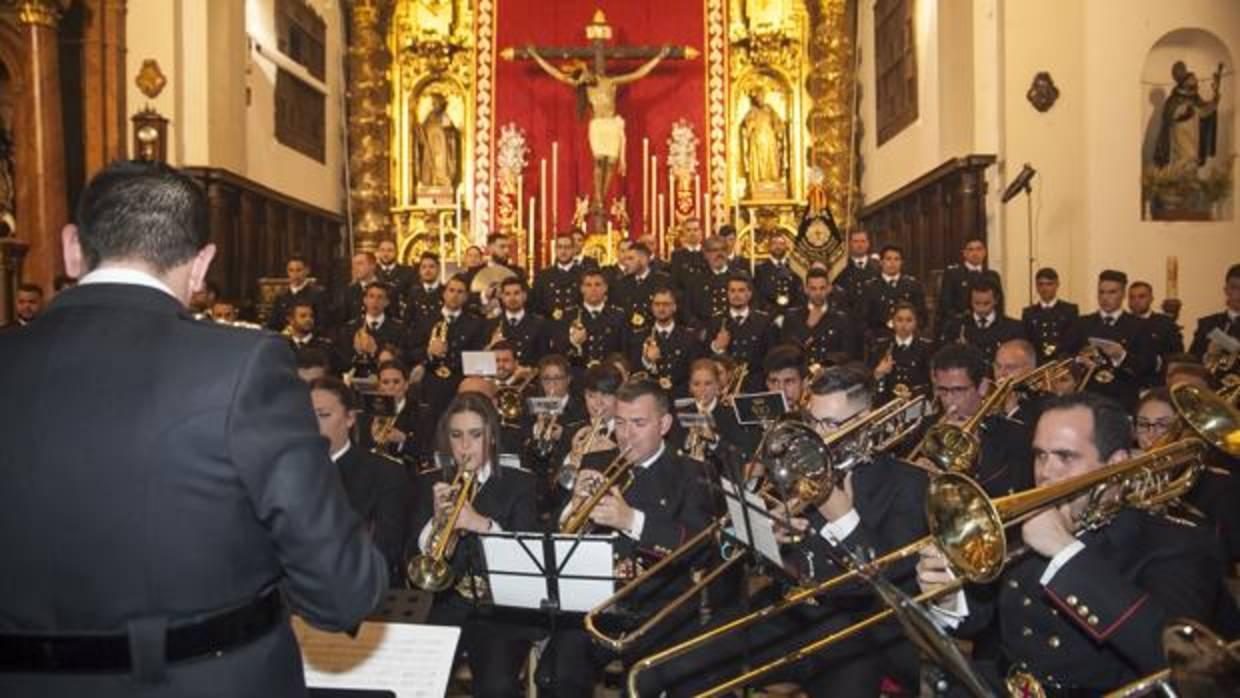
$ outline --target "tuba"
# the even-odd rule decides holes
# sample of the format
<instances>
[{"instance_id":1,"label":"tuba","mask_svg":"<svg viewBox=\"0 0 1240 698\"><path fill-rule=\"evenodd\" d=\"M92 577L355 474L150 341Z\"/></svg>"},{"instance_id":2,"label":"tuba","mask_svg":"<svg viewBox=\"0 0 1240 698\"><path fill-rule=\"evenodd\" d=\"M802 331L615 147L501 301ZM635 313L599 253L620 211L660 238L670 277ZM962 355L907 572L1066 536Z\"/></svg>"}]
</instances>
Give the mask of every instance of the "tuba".
<instances>
[{"instance_id":1,"label":"tuba","mask_svg":"<svg viewBox=\"0 0 1240 698\"><path fill-rule=\"evenodd\" d=\"M454 502L447 515L434 524L430 537L430 552L415 556L407 565L407 577L412 584L422 590L433 592L443 591L453 584L455 575L448 560L454 551L458 537L455 526L466 503L471 503L477 492L476 481L476 473L460 466L451 486L456 492Z\"/></svg>"}]
</instances>

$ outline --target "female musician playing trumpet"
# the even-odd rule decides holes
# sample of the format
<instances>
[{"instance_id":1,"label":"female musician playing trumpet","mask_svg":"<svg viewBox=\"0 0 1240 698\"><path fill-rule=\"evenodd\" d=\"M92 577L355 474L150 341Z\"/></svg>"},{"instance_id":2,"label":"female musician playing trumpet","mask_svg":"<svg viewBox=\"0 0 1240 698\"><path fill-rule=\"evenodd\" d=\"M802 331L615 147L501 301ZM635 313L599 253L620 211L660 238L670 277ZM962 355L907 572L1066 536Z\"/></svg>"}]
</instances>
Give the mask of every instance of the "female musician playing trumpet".
<instances>
[{"instance_id":1,"label":"female musician playing trumpet","mask_svg":"<svg viewBox=\"0 0 1240 698\"><path fill-rule=\"evenodd\" d=\"M526 472L498 465L499 418L491 402L481 393L466 392L456 395L437 424L436 449L439 454L450 454L457 468L473 473L474 497L461 505L452 528L459 537L455 550L447 550L456 584L436 594L429 623L461 626L462 632L458 650L468 654L475 696L522 696L517 677L529 646L528 620L513 612L490 608L462 595L478 595L474 578L481 568L481 546L474 533L538 530L533 477ZM416 486L415 526L417 551L424 555L433 553L432 531L456 509L458 493L436 471L419 476Z\"/></svg>"}]
</instances>

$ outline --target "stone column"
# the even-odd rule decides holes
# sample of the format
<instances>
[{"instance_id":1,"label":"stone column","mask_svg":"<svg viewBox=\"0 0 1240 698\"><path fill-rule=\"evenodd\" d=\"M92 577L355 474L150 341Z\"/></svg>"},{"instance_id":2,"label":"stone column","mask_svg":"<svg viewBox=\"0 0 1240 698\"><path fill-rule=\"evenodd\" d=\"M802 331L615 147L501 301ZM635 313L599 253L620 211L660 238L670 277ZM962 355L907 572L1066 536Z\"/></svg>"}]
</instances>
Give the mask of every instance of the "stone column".
<instances>
[{"instance_id":1,"label":"stone column","mask_svg":"<svg viewBox=\"0 0 1240 698\"><path fill-rule=\"evenodd\" d=\"M350 9L350 43L348 49L347 99L350 191L355 249L374 251L379 240L390 235L390 188L388 166L390 147L390 126L387 110L390 93L387 70L390 59L385 38L387 1L382 0L354 0Z\"/></svg>"},{"instance_id":2,"label":"stone column","mask_svg":"<svg viewBox=\"0 0 1240 698\"><path fill-rule=\"evenodd\" d=\"M24 81L26 89L21 109L16 166L17 171L18 235L30 244L24 280L38 284L50 293L53 279L63 268L59 241L61 229L68 220L60 78L58 55L58 25L64 6L60 0L21 0L18 4L18 21L25 48Z\"/></svg>"}]
</instances>

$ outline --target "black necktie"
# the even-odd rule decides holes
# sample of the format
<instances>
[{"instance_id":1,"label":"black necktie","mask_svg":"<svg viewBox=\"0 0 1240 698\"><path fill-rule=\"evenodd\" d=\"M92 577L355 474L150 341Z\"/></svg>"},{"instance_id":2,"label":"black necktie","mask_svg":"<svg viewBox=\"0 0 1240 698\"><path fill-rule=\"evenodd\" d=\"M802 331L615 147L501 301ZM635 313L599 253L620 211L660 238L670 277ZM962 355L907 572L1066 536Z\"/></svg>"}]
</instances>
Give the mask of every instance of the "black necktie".
<instances>
[{"instance_id":1,"label":"black necktie","mask_svg":"<svg viewBox=\"0 0 1240 698\"><path fill-rule=\"evenodd\" d=\"M670 331L664 330L659 330L657 333L657 339L667 341Z\"/></svg>"},{"instance_id":2,"label":"black necktie","mask_svg":"<svg viewBox=\"0 0 1240 698\"><path fill-rule=\"evenodd\" d=\"M1104 317L1104 323L1106 327L1113 327L1116 322L1116 318L1112 317Z\"/></svg>"},{"instance_id":3,"label":"black necktie","mask_svg":"<svg viewBox=\"0 0 1240 698\"><path fill-rule=\"evenodd\" d=\"M977 324L979 329L985 329L988 324L987 318L979 317L977 319Z\"/></svg>"},{"instance_id":4,"label":"black necktie","mask_svg":"<svg viewBox=\"0 0 1240 698\"><path fill-rule=\"evenodd\" d=\"M378 330L379 324L378 322L373 322L373 321L369 323L369 328L371 332L374 332Z\"/></svg>"}]
</instances>

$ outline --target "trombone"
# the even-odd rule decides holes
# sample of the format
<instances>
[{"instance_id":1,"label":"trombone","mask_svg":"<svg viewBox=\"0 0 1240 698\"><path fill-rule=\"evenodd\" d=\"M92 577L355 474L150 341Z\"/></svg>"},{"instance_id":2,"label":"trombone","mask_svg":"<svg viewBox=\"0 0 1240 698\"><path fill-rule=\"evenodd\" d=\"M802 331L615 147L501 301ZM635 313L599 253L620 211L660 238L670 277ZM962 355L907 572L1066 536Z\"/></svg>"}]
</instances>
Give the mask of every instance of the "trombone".
<instances>
[{"instance_id":1,"label":"trombone","mask_svg":"<svg viewBox=\"0 0 1240 698\"><path fill-rule=\"evenodd\" d=\"M893 400L878 408L855 417L825 440L802 422L781 422L774 425L764 438L757 455L772 475L772 480L781 490L797 492L804 507L824 501L844 473L876 452L885 450L901 440L918 425L926 404L925 397ZM685 558L702 545L717 539L727 524L726 518L721 516L586 614L584 621L586 631L601 644L619 652L624 651L682 606L690 601L745 557L743 550L738 549L725 556L716 566L695 579L692 585L658 610L636 628L616 636L607 635L598 628L597 618L637 591L641 585L668 567ZM832 458L827 449L835 446L846 455L842 458ZM816 456L819 462L817 466L809 464Z\"/></svg>"},{"instance_id":2,"label":"trombone","mask_svg":"<svg viewBox=\"0 0 1240 698\"><path fill-rule=\"evenodd\" d=\"M927 515L930 534L871 561L863 571L855 569L793 593L778 602L658 652L637 662L629 672L628 687L634 693L638 674L688 652L724 635L788 610L838 586L912 556L929 543L937 544L958 577L957 581L914 597L913 601L920 604L959 591L966 582L985 583L997 578L1005 565L1024 551L1008 554L1005 529L1020 524L1044 509L1088 492L1092 498L1077 530L1103 527L1123 507L1157 510L1170 499L1188 493L1203 467L1202 458L1211 446L1234 456L1240 454L1240 414L1211 392L1183 383L1172 388L1173 404L1196 434L1152 450L1140 456L1044 486L993 499L974 481L962 473L944 472L931 479L927 494ZM756 679L787 666L889 618L896 612L889 608L708 690L704 695L713 696L750 684ZM1120 497L1105 497L1105 491L1117 486Z\"/></svg>"},{"instance_id":3,"label":"trombone","mask_svg":"<svg viewBox=\"0 0 1240 698\"><path fill-rule=\"evenodd\" d=\"M958 426L945 421L947 414L927 430L921 441L906 458L911 461L924 456L941 470L951 472L968 472L976 463L981 451L981 444L976 432L982 421L1002 405L1021 378L1004 378L997 383L971 417Z\"/></svg>"},{"instance_id":4,"label":"trombone","mask_svg":"<svg viewBox=\"0 0 1240 698\"><path fill-rule=\"evenodd\" d=\"M466 503L472 503L477 492L475 471L466 470L462 465L458 470L451 487L456 490L455 498L449 513L433 526L429 540L431 549L428 553L416 555L407 565L407 577L413 585L423 590L433 592L443 591L453 584L455 575L447 559L453 553L458 537L454 528Z\"/></svg>"}]
</instances>

